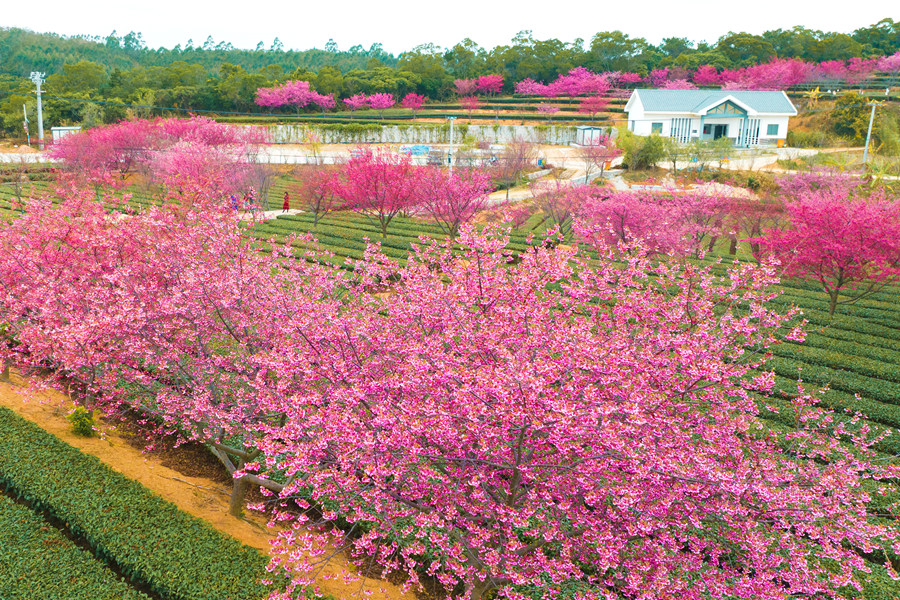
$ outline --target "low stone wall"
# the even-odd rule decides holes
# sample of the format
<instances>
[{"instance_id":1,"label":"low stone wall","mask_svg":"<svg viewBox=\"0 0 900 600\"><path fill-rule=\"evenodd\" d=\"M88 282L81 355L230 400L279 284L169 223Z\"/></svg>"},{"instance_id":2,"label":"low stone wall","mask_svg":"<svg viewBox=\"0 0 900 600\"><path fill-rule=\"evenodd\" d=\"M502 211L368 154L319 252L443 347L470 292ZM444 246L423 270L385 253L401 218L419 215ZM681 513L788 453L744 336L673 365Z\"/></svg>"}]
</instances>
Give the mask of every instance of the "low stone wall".
<instances>
[{"instance_id":1,"label":"low stone wall","mask_svg":"<svg viewBox=\"0 0 900 600\"><path fill-rule=\"evenodd\" d=\"M310 131L315 132L324 144L450 144L450 124L410 124L406 125L361 123L344 125L288 124L268 125L270 136L274 143L289 144L303 143ZM472 137L477 141L493 143L506 143L515 139L522 139L533 142L560 145L567 145L575 141L575 127L554 125L470 125L462 124L454 127L454 143L461 143L465 137Z\"/></svg>"}]
</instances>

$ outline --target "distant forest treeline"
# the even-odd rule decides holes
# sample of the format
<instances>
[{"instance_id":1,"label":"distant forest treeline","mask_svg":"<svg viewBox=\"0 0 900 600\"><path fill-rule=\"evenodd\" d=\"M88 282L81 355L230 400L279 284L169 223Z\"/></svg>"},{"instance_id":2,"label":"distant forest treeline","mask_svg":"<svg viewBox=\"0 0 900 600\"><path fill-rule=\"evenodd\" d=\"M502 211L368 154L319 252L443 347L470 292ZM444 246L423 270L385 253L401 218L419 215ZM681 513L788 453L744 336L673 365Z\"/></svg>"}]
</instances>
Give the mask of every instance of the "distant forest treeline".
<instances>
[{"instance_id":1,"label":"distant forest treeline","mask_svg":"<svg viewBox=\"0 0 900 600\"><path fill-rule=\"evenodd\" d=\"M900 22L886 19L848 34L812 30L798 26L788 30L777 29L760 34L730 33L714 43L696 43L686 38L666 38L657 46L618 31L599 32L588 41L535 40L529 31L520 32L509 44L486 50L468 38L446 50L428 43L394 56L377 44L367 49L357 45L343 52L330 42L325 49L285 50L277 38L270 46L246 51L208 38L204 44L148 49L139 33L101 37L67 37L13 28L0 28L0 127L9 132L21 130L22 106L33 106L33 86L26 76L33 70L47 73L45 119L49 123L112 122L136 111L159 112L159 109L133 109L137 105L200 111L261 112L254 102L255 89L294 79L308 80L319 93L345 97L358 93L390 92L399 97L414 91L436 100L451 96L454 80L494 73L503 74L507 91L524 78L548 82L580 65L596 72L619 71L646 74L659 67L694 69L704 64L720 68L735 68L764 62L772 58L797 58L814 62L889 55L900 50Z\"/></svg>"}]
</instances>

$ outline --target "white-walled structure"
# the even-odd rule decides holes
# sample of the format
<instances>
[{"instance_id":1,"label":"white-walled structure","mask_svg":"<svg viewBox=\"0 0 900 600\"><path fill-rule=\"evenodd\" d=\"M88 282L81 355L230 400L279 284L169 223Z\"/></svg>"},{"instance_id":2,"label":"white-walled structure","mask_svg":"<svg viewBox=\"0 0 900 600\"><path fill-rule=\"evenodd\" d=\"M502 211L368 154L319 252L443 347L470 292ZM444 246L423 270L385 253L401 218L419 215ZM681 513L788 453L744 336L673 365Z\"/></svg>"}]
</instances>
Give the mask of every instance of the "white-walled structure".
<instances>
[{"instance_id":1,"label":"white-walled structure","mask_svg":"<svg viewBox=\"0 0 900 600\"><path fill-rule=\"evenodd\" d=\"M717 139L723 137L729 138L736 147L782 146L786 138L790 116L797 116L796 109L783 91L690 90L635 89L625 107L628 117L628 129L639 135L657 134L674 138L683 143L687 143L694 139Z\"/></svg>"},{"instance_id":2,"label":"white-walled structure","mask_svg":"<svg viewBox=\"0 0 900 600\"><path fill-rule=\"evenodd\" d=\"M52 138L54 142L58 142L61 138L81 131L81 126L61 126L57 127L51 127Z\"/></svg>"},{"instance_id":3,"label":"white-walled structure","mask_svg":"<svg viewBox=\"0 0 900 600\"><path fill-rule=\"evenodd\" d=\"M593 126L576 126L575 143L577 145L595 145L601 143L607 134L606 128L604 128Z\"/></svg>"}]
</instances>

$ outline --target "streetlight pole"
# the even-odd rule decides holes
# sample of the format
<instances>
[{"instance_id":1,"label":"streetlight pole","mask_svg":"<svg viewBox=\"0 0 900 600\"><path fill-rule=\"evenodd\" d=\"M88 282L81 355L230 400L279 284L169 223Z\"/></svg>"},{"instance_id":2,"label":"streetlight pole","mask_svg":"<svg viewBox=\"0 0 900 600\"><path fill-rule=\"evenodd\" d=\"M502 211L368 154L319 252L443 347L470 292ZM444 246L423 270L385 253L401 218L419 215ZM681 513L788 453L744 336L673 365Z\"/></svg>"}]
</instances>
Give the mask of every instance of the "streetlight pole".
<instances>
[{"instance_id":1,"label":"streetlight pole","mask_svg":"<svg viewBox=\"0 0 900 600\"><path fill-rule=\"evenodd\" d=\"M28 126L27 109L25 104L23 104L23 114L24 118L23 125L26 135L27 144L29 147L31 143L30 138L30 132Z\"/></svg>"},{"instance_id":2,"label":"streetlight pole","mask_svg":"<svg viewBox=\"0 0 900 600\"><path fill-rule=\"evenodd\" d=\"M869 145L872 131L875 111L878 103L874 102L870 102L869 104L872 108L871 112L870 117L866 139L863 160L864 166L867 162Z\"/></svg>"},{"instance_id":3,"label":"streetlight pole","mask_svg":"<svg viewBox=\"0 0 900 600\"><path fill-rule=\"evenodd\" d=\"M450 123L450 141L448 163L449 161L449 178L453 179L452 178L453 168L453 147L454 129L454 125L455 117L449 117Z\"/></svg>"},{"instance_id":4,"label":"streetlight pole","mask_svg":"<svg viewBox=\"0 0 900 600\"><path fill-rule=\"evenodd\" d=\"M31 81L36 85L37 111L38 131L38 142L40 151L44 149L44 135L42 115L41 83L43 83L45 74L40 72L31 72L30 77Z\"/></svg>"}]
</instances>

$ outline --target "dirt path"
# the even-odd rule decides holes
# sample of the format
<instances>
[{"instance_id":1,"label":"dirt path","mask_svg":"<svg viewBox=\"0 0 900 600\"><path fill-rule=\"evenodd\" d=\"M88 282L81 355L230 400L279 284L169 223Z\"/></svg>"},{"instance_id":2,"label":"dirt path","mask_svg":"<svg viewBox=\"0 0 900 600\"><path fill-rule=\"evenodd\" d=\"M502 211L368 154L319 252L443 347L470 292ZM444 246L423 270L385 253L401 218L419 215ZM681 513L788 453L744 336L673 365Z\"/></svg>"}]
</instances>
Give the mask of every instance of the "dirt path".
<instances>
[{"instance_id":1,"label":"dirt path","mask_svg":"<svg viewBox=\"0 0 900 600\"><path fill-rule=\"evenodd\" d=\"M229 490L222 483L206 478L186 475L163 465L161 458L143 452L131 445L123 435L110 425L102 422L103 437L82 438L73 434L65 416L72 405L65 395L52 391L34 391L22 386L24 382L13 372L12 383L0 383L0 405L7 407L85 453L93 455L115 470L149 488L184 511L208 522L215 528L264 553L268 552L270 540L273 536L266 526L266 518L249 510L246 519L239 519L228 515ZM323 569L317 579L320 590L342 600L360 597L360 581L344 584L342 576L356 570L343 555L333 558ZM403 594L399 587L381 580L365 579L361 589L371 593L364 597L374 600L397 600L414 599L414 594Z\"/></svg>"}]
</instances>

